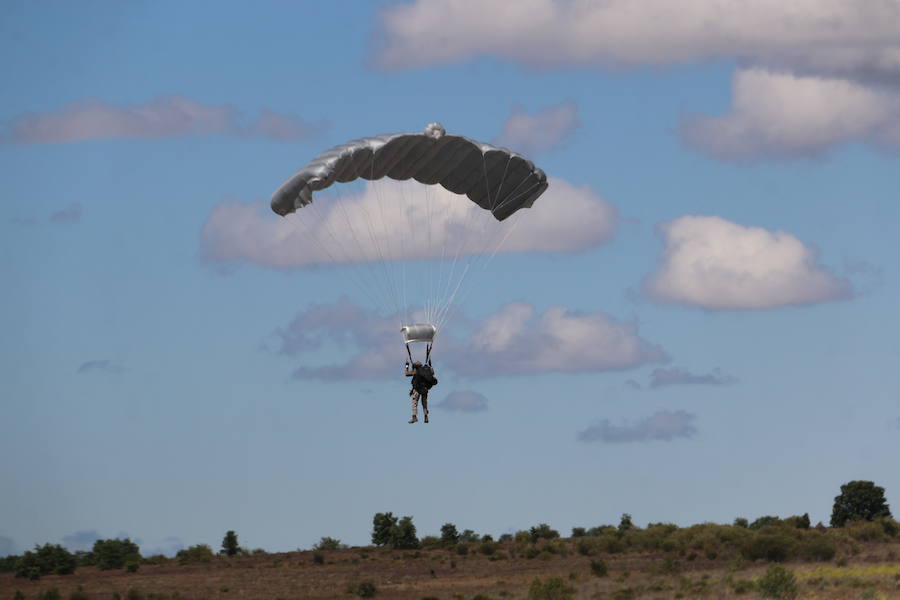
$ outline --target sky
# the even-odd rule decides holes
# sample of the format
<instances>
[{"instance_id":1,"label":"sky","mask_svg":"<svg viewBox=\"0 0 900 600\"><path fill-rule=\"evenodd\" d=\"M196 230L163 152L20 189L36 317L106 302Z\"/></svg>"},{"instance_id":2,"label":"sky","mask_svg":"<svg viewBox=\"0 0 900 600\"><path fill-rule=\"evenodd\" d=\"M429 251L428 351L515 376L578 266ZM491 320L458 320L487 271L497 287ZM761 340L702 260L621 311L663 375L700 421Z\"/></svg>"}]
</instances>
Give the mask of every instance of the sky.
<instances>
[{"instance_id":1,"label":"sky","mask_svg":"<svg viewBox=\"0 0 900 600\"><path fill-rule=\"evenodd\" d=\"M204 543L217 549L227 529L237 531L242 546L280 552L310 547L325 535L353 545L367 545L375 512L412 516L420 535L437 534L443 522L495 536L546 522L561 531L612 523L628 512L636 523L731 523L735 517L804 514L827 524L841 484L862 478L885 488L888 503L900 511L900 318L900 199L900 2L836 0L629 1L503 0L375 2L5 2L0 5L0 110L1 452L0 556L49 542L86 550L97 538L131 537L146 555ZM267 203L284 180L322 152L354 138L420 130L436 121L445 131L520 152L546 173L551 186L535 204L502 222L437 186L387 181L335 185L294 215L276 216ZM442 318L433 356L439 384L430 392L431 422L412 425L399 324Z\"/></svg>"}]
</instances>

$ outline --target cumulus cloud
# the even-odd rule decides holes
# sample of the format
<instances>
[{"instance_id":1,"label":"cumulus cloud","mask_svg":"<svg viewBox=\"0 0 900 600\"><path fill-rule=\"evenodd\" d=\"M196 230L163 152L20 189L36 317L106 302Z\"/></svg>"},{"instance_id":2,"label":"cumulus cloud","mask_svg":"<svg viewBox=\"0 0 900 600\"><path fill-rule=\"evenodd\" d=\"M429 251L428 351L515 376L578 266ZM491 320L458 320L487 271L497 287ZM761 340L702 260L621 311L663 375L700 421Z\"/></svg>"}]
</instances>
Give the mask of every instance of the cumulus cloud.
<instances>
[{"instance_id":1,"label":"cumulus cloud","mask_svg":"<svg viewBox=\"0 0 900 600\"><path fill-rule=\"evenodd\" d=\"M83 363L77 368L77 373L82 374L90 373L94 372L115 375L123 373L126 369L122 366L109 360L104 359L102 360L91 360Z\"/></svg>"},{"instance_id":2,"label":"cumulus cloud","mask_svg":"<svg viewBox=\"0 0 900 600\"><path fill-rule=\"evenodd\" d=\"M756 68L740 70L734 76L731 112L723 116L689 117L682 121L680 131L684 142L701 151L726 160L746 160L783 157L818 157L837 145L850 142L866 142L888 150L900 151L900 93L868 87L845 80L778 73Z\"/></svg>"},{"instance_id":3,"label":"cumulus cloud","mask_svg":"<svg viewBox=\"0 0 900 600\"><path fill-rule=\"evenodd\" d=\"M737 378L726 373L717 368L710 373L704 374L696 374L684 369L676 368L657 368L653 370L650 376L650 387L655 389L661 387L673 385L711 385L715 386L728 385L737 382Z\"/></svg>"},{"instance_id":4,"label":"cumulus cloud","mask_svg":"<svg viewBox=\"0 0 900 600\"><path fill-rule=\"evenodd\" d=\"M226 203L215 206L201 230L201 253L207 260L219 262L247 262L273 268L295 268L327 263L360 263L385 260L442 258L494 252L579 252L599 245L613 238L617 212L615 207L586 186L576 186L563 180L551 178L549 188L531 209L522 209L501 223L465 197L449 192L440 186L424 186L415 182L382 181L347 187L347 193L338 197L325 193L318 195L312 204L286 217L275 216L266 203Z\"/></svg>"},{"instance_id":5,"label":"cumulus cloud","mask_svg":"<svg viewBox=\"0 0 900 600\"><path fill-rule=\"evenodd\" d=\"M664 224L660 228L664 244L664 249L657 271L644 281L644 292L656 300L702 307L714 310L764 309L782 306L808 304L843 299L852 295L852 289L848 280L836 276L818 262L817 253L790 233L740 225L715 216L684 216Z\"/></svg>"},{"instance_id":6,"label":"cumulus cloud","mask_svg":"<svg viewBox=\"0 0 900 600\"><path fill-rule=\"evenodd\" d=\"M71 551L79 551L77 550L87 551L92 549L95 542L101 538L100 534L95 530L81 530L68 535L63 536L62 540L64 545Z\"/></svg>"},{"instance_id":7,"label":"cumulus cloud","mask_svg":"<svg viewBox=\"0 0 900 600\"><path fill-rule=\"evenodd\" d=\"M495 140L496 144L506 146L517 152L529 155L534 155L554 149L578 127L577 106L572 100L557 105L553 105L542 109L531 115L522 106L514 106L511 114L503 124L501 135Z\"/></svg>"},{"instance_id":8,"label":"cumulus cloud","mask_svg":"<svg viewBox=\"0 0 900 600\"><path fill-rule=\"evenodd\" d=\"M62 224L73 224L79 222L82 216L82 206L78 203L73 203L65 207L52 213L48 219L51 223Z\"/></svg>"},{"instance_id":9,"label":"cumulus cloud","mask_svg":"<svg viewBox=\"0 0 900 600\"><path fill-rule=\"evenodd\" d=\"M436 407L455 412L463 412L468 413L479 412L487 410L487 401L486 397L478 392L472 391L453 391L444 398Z\"/></svg>"},{"instance_id":10,"label":"cumulus cloud","mask_svg":"<svg viewBox=\"0 0 900 600\"><path fill-rule=\"evenodd\" d=\"M319 133L323 126L319 124L310 124L298 117L278 114L264 108L256 120L246 120L240 111L229 105L207 105L182 96L175 95L161 98L144 104L128 106L116 106L96 99L73 102L54 112L20 115L9 123L0 138L22 143L53 143L112 138L167 138L193 134L228 134L247 137L264 137L281 140L305 139Z\"/></svg>"},{"instance_id":11,"label":"cumulus cloud","mask_svg":"<svg viewBox=\"0 0 900 600\"><path fill-rule=\"evenodd\" d=\"M4 556L14 555L16 552L16 546L14 541L12 538L4 536L0 536L0 557L6 557Z\"/></svg>"},{"instance_id":12,"label":"cumulus cloud","mask_svg":"<svg viewBox=\"0 0 900 600\"><path fill-rule=\"evenodd\" d=\"M450 332L441 332L436 344L440 358L438 369L447 368L464 376L482 376L555 372L570 373L621 370L667 359L662 348L639 337L636 325L620 322L600 312L578 313L559 306L551 307L539 315L531 305L511 302L469 330L461 326L459 336L453 337ZM286 326L275 331L270 351L288 356L302 356L306 364L330 343L348 351L349 359L338 364L315 365L304 364L294 369L293 378L326 380L369 379L396 377L398 366L397 354L400 341L397 316L379 317L355 305L344 298L335 304L315 305L300 313Z\"/></svg>"},{"instance_id":13,"label":"cumulus cloud","mask_svg":"<svg viewBox=\"0 0 900 600\"><path fill-rule=\"evenodd\" d=\"M595 442L616 443L658 441L671 441L677 438L691 438L698 432L694 424L697 416L682 410L673 411L661 410L648 417L619 425L614 425L607 419L578 432L577 439L584 442Z\"/></svg>"},{"instance_id":14,"label":"cumulus cloud","mask_svg":"<svg viewBox=\"0 0 900 600\"><path fill-rule=\"evenodd\" d=\"M486 0L476 3L459 0L419 0L390 6L381 11L375 59L379 68L403 69L451 63L488 55L516 61L535 67L572 66L627 66L662 65L708 59L739 59L759 64L793 65L833 72L867 72L879 77L896 77L900 72L900 4L892 1L858 2L854 0L761 0L754 1L662 0L606 0L598 3L575 0L519 0L513 12L504 0Z\"/></svg>"},{"instance_id":15,"label":"cumulus cloud","mask_svg":"<svg viewBox=\"0 0 900 600\"><path fill-rule=\"evenodd\" d=\"M622 370L667 359L665 353L660 346L649 343L638 335L636 325L620 322L600 312L579 313L560 306L552 306L539 315L531 305L514 301L502 307L499 311L485 319L464 344L463 351L450 360L459 373L467 375L520 374L543 372L571 373Z\"/></svg>"}]
</instances>

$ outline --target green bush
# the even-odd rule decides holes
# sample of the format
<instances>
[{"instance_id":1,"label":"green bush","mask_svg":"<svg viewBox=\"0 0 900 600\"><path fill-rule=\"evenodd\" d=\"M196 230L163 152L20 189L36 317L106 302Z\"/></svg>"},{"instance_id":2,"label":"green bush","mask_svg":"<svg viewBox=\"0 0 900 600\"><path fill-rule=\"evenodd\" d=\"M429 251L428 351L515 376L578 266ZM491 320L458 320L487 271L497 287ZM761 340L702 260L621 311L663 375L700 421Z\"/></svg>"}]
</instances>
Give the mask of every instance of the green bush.
<instances>
[{"instance_id":1,"label":"green bush","mask_svg":"<svg viewBox=\"0 0 900 600\"><path fill-rule=\"evenodd\" d=\"M125 564L125 571L129 573L134 573L138 571L140 563L132 560Z\"/></svg>"},{"instance_id":2,"label":"green bush","mask_svg":"<svg viewBox=\"0 0 900 600\"><path fill-rule=\"evenodd\" d=\"M317 551L312 553L312 559L314 564L321 565L325 564L325 557L323 553Z\"/></svg>"},{"instance_id":3,"label":"green bush","mask_svg":"<svg viewBox=\"0 0 900 600\"><path fill-rule=\"evenodd\" d=\"M591 561L590 565L591 571L595 576L600 577L604 577L608 575L608 569L607 565L605 561L601 559L596 559Z\"/></svg>"},{"instance_id":4,"label":"green bush","mask_svg":"<svg viewBox=\"0 0 900 600\"><path fill-rule=\"evenodd\" d=\"M76 569L77 563L75 556L62 546L55 544L46 544L35 547L34 551L26 551L16 563L15 576L36 580L44 575L51 574L65 575L73 573Z\"/></svg>"},{"instance_id":5,"label":"green bush","mask_svg":"<svg viewBox=\"0 0 900 600\"><path fill-rule=\"evenodd\" d=\"M141 557L138 545L133 542L128 538L124 539L115 539L99 540L95 541L91 554L92 563L102 570L122 569L128 561L140 561Z\"/></svg>"},{"instance_id":6,"label":"green bush","mask_svg":"<svg viewBox=\"0 0 900 600\"><path fill-rule=\"evenodd\" d=\"M856 540L865 542L872 541L884 541L889 537L886 533L881 521L875 521L856 520L847 522L842 526L850 537Z\"/></svg>"},{"instance_id":7,"label":"green bush","mask_svg":"<svg viewBox=\"0 0 900 600\"><path fill-rule=\"evenodd\" d=\"M212 549L207 544L198 544L181 550L176 554L176 558L181 565L196 563L208 563L213 559L214 555Z\"/></svg>"},{"instance_id":8,"label":"green bush","mask_svg":"<svg viewBox=\"0 0 900 600\"><path fill-rule=\"evenodd\" d=\"M377 588L375 584L369 581L365 581L349 585L347 592L358 596L366 598L375 596L377 593Z\"/></svg>"},{"instance_id":9,"label":"green bush","mask_svg":"<svg viewBox=\"0 0 900 600\"><path fill-rule=\"evenodd\" d=\"M489 556L494 554L499 548L499 544L496 542L488 540L481 543L479 546L478 550L481 554Z\"/></svg>"},{"instance_id":10,"label":"green bush","mask_svg":"<svg viewBox=\"0 0 900 600\"><path fill-rule=\"evenodd\" d=\"M408 516L403 516L399 521L395 529L391 543L393 548L398 549L415 549L419 548L419 542L416 533L416 528L412 521L412 517Z\"/></svg>"},{"instance_id":11,"label":"green bush","mask_svg":"<svg viewBox=\"0 0 900 600\"><path fill-rule=\"evenodd\" d=\"M559 537L559 532L553 529L547 523L543 523L530 528L530 533L531 541L536 542L540 539L553 539Z\"/></svg>"},{"instance_id":12,"label":"green bush","mask_svg":"<svg viewBox=\"0 0 900 600\"><path fill-rule=\"evenodd\" d=\"M755 583L751 580L737 580L730 583L731 587L735 594L738 595L744 594L753 591L756 587Z\"/></svg>"},{"instance_id":13,"label":"green bush","mask_svg":"<svg viewBox=\"0 0 900 600\"><path fill-rule=\"evenodd\" d=\"M125 596L125 600L145 600L145 595L140 589L132 587L128 589Z\"/></svg>"},{"instance_id":14,"label":"green bush","mask_svg":"<svg viewBox=\"0 0 900 600\"><path fill-rule=\"evenodd\" d=\"M736 527L747 528L749 527L749 522L746 518L740 517L736 517L732 525Z\"/></svg>"},{"instance_id":15,"label":"green bush","mask_svg":"<svg viewBox=\"0 0 900 600\"><path fill-rule=\"evenodd\" d=\"M376 513L373 519L373 530L371 536L372 544L379 546L383 546L391 543L397 523L398 519L393 516L391 512L385 513Z\"/></svg>"},{"instance_id":16,"label":"green bush","mask_svg":"<svg viewBox=\"0 0 900 600\"><path fill-rule=\"evenodd\" d=\"M545 581L535 578L529 589L527 600L571 600L575 592L575 588L569 586L560 578L549 578Z\"/></svg>"},{"instance_id":17,"label":"green bush","mask_svg":"<svg viewBox=\"0 0 900 600\"><path fill-rule=\"evenodd\" d=\"M572 530L571 537L573 538L582 537L586 535L586 529L583 527L573 527Z\"/></svg>"},{"instance_id":18,"label":"green bush","mask_svg":"<svg viewBox=\"0 0 900 600\"><path fill-rule=\"evenodd\" d=\"M835 542L825 535L814 531L811 535L807 535L800 543L797 552L802 558L809 560L826 562L832 560L835 556L837 552L837 546Z\"/></svg>"},{"instance_id":19,"label":"green bush","mask_svg":"<svg viewBox=\"0 0 900 600\"><path fill-rule=\"evenodd\" d=\"M318 550L327 550L331 551L346 548L346 546L338 539L332 538L327 536L321 538L319 542L315 545L314 545L313 549Z\"/></svg>"},{"instance_id":20,"label":"green bush","mask_svg":"<svg viewBox=\"0 0 900 600\"><path fill-rule=\"evenodd\" d=\"M21 590L17 589L14 594L13 596L13 600L25 600L25 596L23 592Z\"/></svg>"},{"instance_id":21,"label":"green bush","mask_svg":"<svg viewBox=\"0 0 900 600\"><path fill-rule=\"evenodd\" d=\"M459 541L464 542L471 543L480 541L480 536L471 529L465 529L459 536Z\"/></svg>"},{"instance_id":22,"label":"green bush","mask_svg":"<svg viewBox=\"0 0 900 600\"><path fill-rule=\"evenodd\" d=\"M749 525L749 529L758 530L768 526L775 525L782 523L782 521L779 517L770 515L757 518L754 522Z\"/></svg>"},{"instance_id":23,"label":"green bush","mask_svg":"<svg viewBox=\"0 0 900 600\"><path fill-rule=\"evenodd\" d=\"M771 562L782 562L786 560L791 553L793 545L793 540L785 535L779 534L759 534L749 539L741 549L742 555L749 560L756 560L761 559Z\"/></svg>"},{"instance_id":24,"label":"green bush","mask_svg":"<svg viewBox=\"0 0 900 600\"><path fill-rule=\"evenodd\" d=\"M756 586L762 598L773 598L781 600L792 600L797 597L797 588L796 579L792 572L778 565L771 565L766 571L764 575L757 580Z\"/></svg>"},{"instance_id":25,"label":"green bush","mask_svg":"<svg viewBox=\"0 0 900 600\"><path fill-rule=\"evenodd\" d=\"M469 552L469 548L468 544L464 543L460 543L456 545L456 553L461 556L466 556Z\"/></svg>"},{"instance_id":26,"label":"green bush","mask_svg":"<svg viewBox=\"0 0 900 600\"><path fill-rule=\"evenodd\" d=\"M0 573L14 573L16 569L16 565L20 558L19 556L15 555L8 555L8 556L0 558Z\"/></svg>"}]
</instances>

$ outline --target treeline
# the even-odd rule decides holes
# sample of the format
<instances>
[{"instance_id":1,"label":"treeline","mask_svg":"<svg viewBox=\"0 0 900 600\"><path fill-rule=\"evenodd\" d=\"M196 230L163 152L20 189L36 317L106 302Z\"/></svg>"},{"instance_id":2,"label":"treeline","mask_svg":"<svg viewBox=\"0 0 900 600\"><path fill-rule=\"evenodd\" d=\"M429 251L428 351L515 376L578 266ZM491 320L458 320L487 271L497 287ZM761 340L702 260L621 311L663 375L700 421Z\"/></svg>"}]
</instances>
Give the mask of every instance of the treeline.
<instances>
[{"instance_id":1,"label":"treeline","mask_svg":"<svg viewBox=\"0 0 900 600\"><path fill-rule=\"evenodd\" d=\"M445 523L438 534L419 538L411 516L397 517L390 512L374 514L371 536L372 545L400 550L441 549L461 555L476 553L498 559L522 557L529 559L576 553L591 557L632 552L663 553L670 568L685 561L731 559L777 562L792 560L830 561L839 554L852 555L859 551L859 542L886 541L900 536L900 524L892 518L882 488L869 481L852 481L842 486L834 502L830 529L821 523L812 528L808 514L786 517L764 516L751 521L739 517L730 525L707 523L682 528L670 523L650 523L644 529L635 525L630 515L623 514L618 524L572 528L570 539L564 540L558 532L545 522L515 533L506 533L495 539L489 534L480 535L469 529L460 532L454 523ZM200 544L179 551L173 560L161 555L143 557L137 544L127 539L96 540L91 551L72 552L57 544L45 544L23 554L0 558L0 571L35 580L47 574L72 574L77 567L92 566L102 570L121 569L135 573L142 564L159 564L171 562L186 564L210 562L215 555L210 545ZM219 554L227 556L265 554L265 550L248 551L240 546L236 532L228 531L224 536ZM324 537L314 546L313 563L325 563L324 552L346 548L337 538Z\"/></svg>"}]
</instances>

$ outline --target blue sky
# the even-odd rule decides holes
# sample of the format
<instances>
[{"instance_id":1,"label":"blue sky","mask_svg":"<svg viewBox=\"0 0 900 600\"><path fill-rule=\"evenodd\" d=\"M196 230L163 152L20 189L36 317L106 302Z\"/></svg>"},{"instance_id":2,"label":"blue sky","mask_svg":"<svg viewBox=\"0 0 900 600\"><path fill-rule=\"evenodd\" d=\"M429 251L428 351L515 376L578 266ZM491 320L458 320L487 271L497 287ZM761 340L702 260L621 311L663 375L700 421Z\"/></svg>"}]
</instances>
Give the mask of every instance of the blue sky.
<instances>
[{"instance_id":1,"label":"blue sky","mask_svg":"<svg viewBox=\"0 0 900 600\"><path fill-rule=\"evenodd\" d=\"M5 83L0 102L0 167L2 171L0 391L4 428L1 444L0 555L51 541L82 547L94 538L130 535L148 553L202 542L218 547L226 530L235 529L244 545L278 551L307 548L326 535L365 545L375 511L413 516L420 535L437 533L444 522L494 535L546 522L561 530L614 522L626 511L637 522L730 522L737 516L803 514L826 522L842 482L872 479L900 503L900 385L893 374L900 359L898 262L900 113L900 4L794 0L789 23L782 3L685 2L677 14L663 1L589 3L525 0L513 15L504 2L417 2L331 3L7 2L0 7L0 57ZM440 384L432 391L432 423L410 426L402 343L383 334L397 318L354 285L351 268L313 257L297 214L283 219L267 210L269 196L289 175L327 148L364 136L420 129L437 120L453 133L522 151L550 176L551 187L521 221L485 269L474 267L434 356ZM388 261L415 282L436 261ZM373 200L371 188L350 184L348 193L320 204Z\"/></svg>"}]
</instances>

